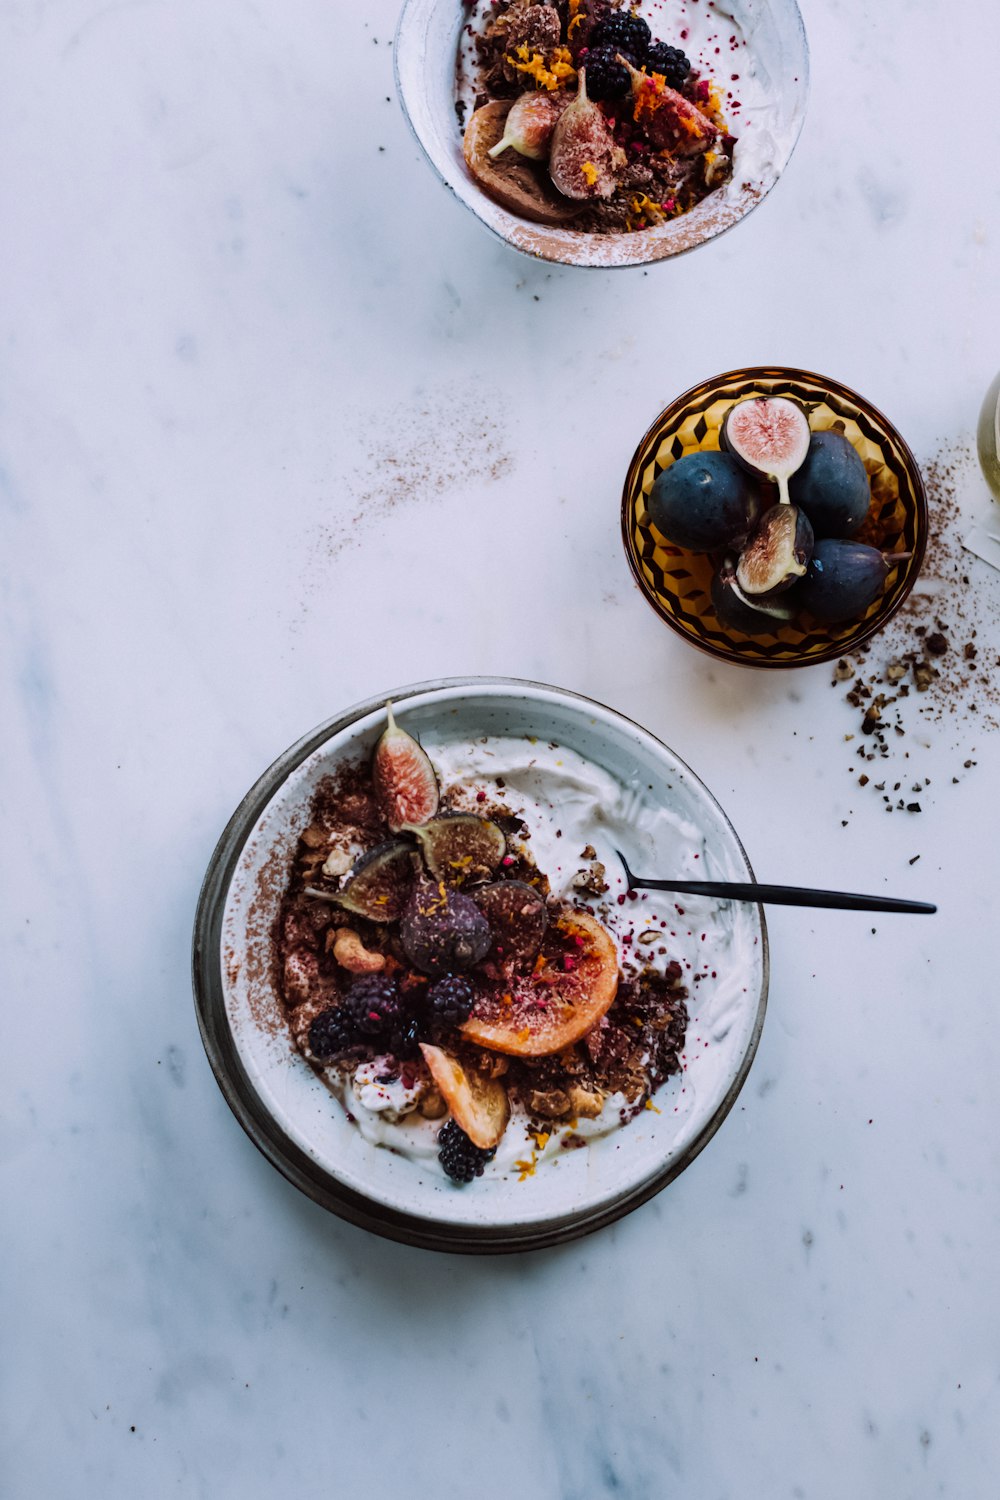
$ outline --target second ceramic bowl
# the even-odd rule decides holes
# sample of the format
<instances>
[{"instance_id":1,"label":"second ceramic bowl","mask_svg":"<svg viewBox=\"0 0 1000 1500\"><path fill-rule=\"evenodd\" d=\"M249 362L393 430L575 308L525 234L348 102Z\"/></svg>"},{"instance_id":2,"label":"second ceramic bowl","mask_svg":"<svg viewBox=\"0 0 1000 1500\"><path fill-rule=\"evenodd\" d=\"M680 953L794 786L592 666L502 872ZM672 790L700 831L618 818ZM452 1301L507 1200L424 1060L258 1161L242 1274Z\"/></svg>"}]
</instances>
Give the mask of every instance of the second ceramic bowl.
<instances>
[{"instance_id":1,"label":"second ceramic bowl","mask_svg":"<svg viewBox=\"0 0 1000 1500\"><path fill-rule=\"evenodd\" d=\"M394 46L397 91L412 130L440 181L496 236L520 251L544 260L582 266L609 267L648 264L692 250L738 224L771 191L790 159L802 127L808 92L809 56L803 21L795 0L729 0L725 14L726 32L746 42L726 65L727 88L734 61L742 73L743 107L730 126L738 134L733 179L690 212L657 227L633 233L602 235L549 227L515 215L492 200L471 177L463 159L462 134L456 118L456 67L460 34L469 23L469 6L461 0L405 0ZM696 62L702 52L708 60L719 50L714 33L719 24L706 4L680 16L664 39L686 47ZM661 16L646 8L654 31Z\"/></svg>"},{"instance_id":2,"label":"second ceramic bowl","mask_svg":"<svg viewBox=\"0 0 1000 1500\"><path fill-rule=\"evenodd\" d=\"M918 576L927 540L927 503L921 475L912 453L895 427L864 397L828 377L785 367L749 367L710 378L677 398L659 416L639 443L628 470L622 498L622 532L627 558L640 589L662 620L687 641L719 660L767 668L799 667L836 659L876 633L901 606ZM763 395L791 396L809 410L811 430L837 429L845 435L863 459L873 495L869 515L855 538L888 551L913 554L890 574L884 592L861 617L834 626L819 626L804 617L767 634L750 637L720 622L709 592L715 565L711 555L693 553L668 543L650 522L647 501L658 473L685 454L720 448L720 431L727 411L735 402Z\"/></svg>"}]
</instances>

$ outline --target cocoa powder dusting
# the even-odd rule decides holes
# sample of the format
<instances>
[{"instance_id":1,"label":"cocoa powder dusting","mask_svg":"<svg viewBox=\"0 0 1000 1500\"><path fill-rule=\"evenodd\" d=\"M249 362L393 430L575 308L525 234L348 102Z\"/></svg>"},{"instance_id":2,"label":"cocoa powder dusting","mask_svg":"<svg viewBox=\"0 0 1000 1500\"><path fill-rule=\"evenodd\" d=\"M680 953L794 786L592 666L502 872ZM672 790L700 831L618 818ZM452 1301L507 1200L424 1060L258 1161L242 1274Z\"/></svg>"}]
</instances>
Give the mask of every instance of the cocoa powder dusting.
<instances>
[{"instance_id":1,"label":"cocoa powder dusting","mask_svg":"<svg viewBox=\"0 0 1000 1500\"><path fill-rule=\"evenodd\" d=\"M508 425L494 392L488 400L450 389L414 405L401 407L382 415L370 433L366 461L339 482L336 500L337 514L320 528L318 552L330 560L360 543L368 531L383 525L392 512L401 506L424 505L454 489L498 480L514 466L505 435Z\"/></svg>"},{"instance_id":2,"label":"cocoa powder dusting","mask_svg":"<svg viewBox=\"0 0 1000 1500\"><path fill-rule=\"evenodd\" d=\"M955 785L974 765L977 738L1000 727L1000 584L996 572L964 548L961 539L970 521L962 514L961 495L977 485L979 476L974 452L958 443L943 449L923 470L929 510L928 546L920 576L911 595L881 633L834 664L831 684L844 690L845 703L855 714L854 732L844 736L852 745L853 762L848 767L858 786L881 798L886 811L920 812L930 799L930 779L921 772L921 755L944 736L955 756L954 774L945 779Z\"/></svg>"}]
</instances>

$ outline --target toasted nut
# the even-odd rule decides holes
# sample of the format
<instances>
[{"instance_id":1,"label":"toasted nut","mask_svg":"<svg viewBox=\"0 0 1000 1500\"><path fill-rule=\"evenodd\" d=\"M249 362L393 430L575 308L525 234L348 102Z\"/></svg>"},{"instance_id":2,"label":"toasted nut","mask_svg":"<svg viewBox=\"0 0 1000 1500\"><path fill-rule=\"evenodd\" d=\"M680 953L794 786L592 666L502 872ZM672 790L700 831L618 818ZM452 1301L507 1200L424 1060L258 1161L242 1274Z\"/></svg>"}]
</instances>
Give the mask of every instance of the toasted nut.
<instances>
[{"instance_id":1,"label":"toasted nut","mask_svg":"<svg viewBox=\"0 0 1000 1500\"><path fill-rule=\"evenodd\" d=\"M323 874L328 877L335 878L348 873L352 867L353 862L348 852L342 848L334 848L327 856L323 865Z\"/></svg>"},{"instance_id":2,"label":"toasted nut","mask_svg":"<svg viewBox=\"0 0 1000 1500\"><path fill-rule=\"evenodd\" d=\"M497 1053L485 1053L476 1061L476 1071L485 1078L492 1079L500 1077L507 1073L509 1066L509 1060L507 1056Z\"/></svg>"},{"instance_id":3,"label":"toasted nut","mask_svg":"<svg viewBox=\"0 0 1000 1500\"><path fill-rule=\"evenodd\" d=\"M448 1108L438 1089L430 1088L421 1098L418 1105L418 1109L421 1116L427 1119L440 1119L448 1112Z\"/></svg>"},{"instance_id":4,"label":"toasted nut","mask_svg":"<svg viewBox=\"0 0 1000 1500\"><path fill-rule=\"evenodd\" d=\"M329 836L319 824L311 824L303 830L300 836L302 843L312 849L319 848L326 844Z\"/></svg>"},{"instance_id":5,"label":"toasted nut","mask_svg":"<svg viewBox=\"0 0 1000 1500\"><path fill-rule=\"evenodd\" d=\"M334 958L342 967L355 974L367 974L379 972L385 968L386 960L384 954L371 952L365 948L359 936L353 929L343 928L337 931L333 948Z\"/></svg>"},{"instance_id":6,"label":"toasted nut","mask_svg":"<svg viewBox=\"0 0 1000 1500\"><path fill-rule=\"evenodd\" d=\"M570 1100L568 1094L558 1089L550 1090L530 1090L527 1099L528 1110L531 1114L550 1119L557 1119L567 1116L570 1112Z\"/></svg>"},{"instance_id":7,"label":"toasted nut","mask_svg":"<svg viewBox=\"0 0 1000 1500\"><path fill-rule=\"evenodd\" d=\"M604 1103L604 1095L599 1089L591 1089L578 1085L573 1085L569 1092L569 1103L571 1112L575 1115L587 1118L594 1118L599 1115Z\"/></svg>"}]
</instances>

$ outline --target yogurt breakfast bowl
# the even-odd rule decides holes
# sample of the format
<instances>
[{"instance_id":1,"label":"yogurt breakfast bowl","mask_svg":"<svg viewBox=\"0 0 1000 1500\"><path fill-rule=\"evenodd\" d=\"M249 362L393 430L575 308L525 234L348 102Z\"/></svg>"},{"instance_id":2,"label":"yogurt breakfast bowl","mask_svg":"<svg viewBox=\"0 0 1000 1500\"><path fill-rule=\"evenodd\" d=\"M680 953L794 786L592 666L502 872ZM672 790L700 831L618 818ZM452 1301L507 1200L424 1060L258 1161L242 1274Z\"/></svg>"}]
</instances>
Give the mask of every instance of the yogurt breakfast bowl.
<instances>
[{"instance_id":1,"label":"yogurt breakfast bowl","mask_svg":"<svg viewBox=\"0 0 1000 1500\"><path fill-rule=\"evenodd\" d=\"M776 183L793 152L803 122L808 91L808 45L796 0L643 0L639 13L657 38L683 52L698 74L718 87L731 169L715 151L718 185L688 211L676 195L631 182L630 170L614 172L632 200L625 232L608 234L577 227L560 212L537 218L538 198L529 160L523 171L508 169L517 151L506 152L498 175L489 168L492 137L476 131L471 141L466 130L473 115L493 97L472 63L475 43L499 12L488 0L405 0L394 47L397 90L411 128L438 177L491 232L520 251L553 262L600 267L648 264L689 251L733 227L760 203ZM541 7L549 17L559 15L561 48L535 50L534 29L523 49L514 45L506 68L540 96L576 89L581 64L578 41L594 17L606 19L613 0L561 0ZM543 176L544 199L549 208L562 206L549 192ZM631 166L636 162L626 141L622 147ZM541 69L542 54L555 70Z\"/></svg>"},{"instance_id":2,"label":"yogurt breakfast bowl","mask_svg":"<svg viewBox=\"0 0 1000 1500\"><path fill-rule=\"evenodd\" d=\"M665 896L630 897L613 851L620 847L636 869L752 879L746 856L723 812L694 774L650 734L605 707L562 690L507 680L471 679L412 687L390 693L399 725L421 742L453 807L500 790L524 831L516 845L547 878L552 909L580 913L607 933L620 965L619 984L658 966L684 1004L672 1010L678 1068L660 1067L645 1090L623 1073L617 1080L631 1099L599 1088L601 1109L578 1117L560 1105L544 1129L523 1088L512 1087L509 1124L480 1177L458 1184L441 1168L441 1112L400 1111L399 1079L386 1081L379 1058L363 1057L354 1066L330 1069L301 1049L289 1019L281 923L319 796L346 767L366 765L386 725L385 698L353 708L291 748L247 795L220 841L201 892L195 935L194 976L199 1020L210 1060L229 1103L256 1144L289 1179L333 1212L390 1237L436 1249L497 1251L559 1242L616 1219L663 1187L696 1157L732 1106L750 1066L762 1027L767 985L766 929L759 906L687 899L681 909Z\"/></svg>"}]
</instances>

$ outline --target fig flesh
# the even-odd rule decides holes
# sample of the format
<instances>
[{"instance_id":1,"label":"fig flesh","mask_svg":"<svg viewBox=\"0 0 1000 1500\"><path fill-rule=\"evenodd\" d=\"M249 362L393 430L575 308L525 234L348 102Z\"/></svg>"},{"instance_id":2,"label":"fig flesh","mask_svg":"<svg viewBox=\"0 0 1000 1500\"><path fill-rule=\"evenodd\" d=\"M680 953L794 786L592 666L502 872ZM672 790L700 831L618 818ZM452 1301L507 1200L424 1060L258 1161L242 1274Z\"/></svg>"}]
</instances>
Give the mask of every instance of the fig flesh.
<instances>
[{"instance_id":1,"label":"fig flesh","mask_svg":"<svg viewBox=\"0 0 1000 1500\"><path fill-rule=\"evenodd\" d=\"M491 945L492 936L487 919L469 897L448 888L444 883L418 878L402 913L400 924L400 942L410 963L422 973L434 978L465 971L485 957Z\"/></svg>"},{"instance_id":2,"label":"fig flesh","mask_svg":"<svg viewBox=\"0 0 1000 1500\"><path fill-rule=\"evenodd\" d=\"M740 556L736 572L736 583L746 596L765 596L783 591L804 576L812 553L814 540L812 528L805 514L797 506L779 503L766 511L749 543Z\"/></svg>"},{"instance_id":3,"label":"fig flesh","mask_svg":"<svg viewBox=\"0 0 1000 1500\"><path fill-rule=\"evenodd\" d=\"M559 1052L581 1038L597 1023L613 1003L618 988L618 957L614 939L596 918L584 911L574 910L551 922L542 953L531 974L485 989L478 996L470 1018L460 1028L467 1039L489 1049L516 1056L537 1057Z\"/></svg>"},{"instance_id":4,"label":"fig flesh","mask_svg":"<svg viewBox=\"0 0 1000 1500\"><path fill-rule=\"evenodd\" d=\"M587 96L585 69L581 69L578 76L578 92L559 118L552 136L548 172L556 189L567 198L580 201L610 198L616 191L618 170L625 164L625 154L616 144L604 114Z\"/></svg>"},{"instance_id":5,"label":"fig flesh","mask_svg":"<svg viewBox=\"0 0 1000 1500\"><path fill-rule=\"evenodd\" d=\"M403 828L424 823L436 814L439 803L439 793L437 779L430 760L415 738L395 724L391 702L387 707L388 725L375 746L372 767L373 782L377 802L392 832L399 832Z\"/></svg>"},{"instance_id":6,"label":"fig flesh","mask_svg":"<svg viewBox=\"0 0 1000 1500\"><path fill-rule=\"evenodd\" d=\"M831 538L817 541L805 577L795 590L795 602L823 624L835 624L860 616L882 593L889 571L910 558L911 553L883 553L873 547L851 540Z\"/></svg>"},{"instance_id":7,"label":"fig flesh","mask_svg":"<svg viewBox=\"0 0 1000 1500\"><path fill-rule=\"evenodd\" d=\"M809 448L811 435L807 415L796 402L784 397L756 397L735 404L726 415L721 432L722 444L750 471L778 482L780 502L789 503L788 481L804 462Z\"/></svg>"},{"instance_id":8,"label":"fig flesh","mask_svg":"<svg viewBox=\"0 0 1000 1500\"><path fill-rule=\"evenodd\" d=\"M548 915L544 899L537 891L522 881L511 880L497 882L483 887L476 892L475 902L487 919L493 934L493 943L489 956L504 967L529 968L537 957L548 926Z\"/></svg>"},{"instance_id":9,"label":"fig flesh","mask_svg":"<svg viewBox=\"0 0 1000 1500\"><path fill-rule=\"evenodd\" d=\"M685 454L660 473L653 484L648 503L650 518L658 531L673 544L698 553L729 547L738 549L747 541L759 518L761 508L759 496L741 466L729 454L708 451Z\"/></svg>"},{"instance_id":10,"label":"fig flesh","mask_svg":"<svg viewBox=\"0 0 1000 1500\"><path fill-rule=\"evenodd\" d=\"M494 1148L502 1138L510 1116L510 1106L506 1089L496 1079L487 1079L464 1067L457 1057L444 1049L428 1043L421 1043L420 1048L433 1080L456 1122L476 1147L486 1150Z\"/></svg>"},{"instance_id":11,"label":"fig flesh","mask_svg":"<svg viewBox=\"0 0 1000 1500\"><path fill-rule=\"evenodd\" d=\"M672 156L684 157L698 155L705 151L720 134L719 128L686 97L668 86L662 76L639 71L624 54L619 53L618 61L628 68L633 90L633 116L648 140L655 148L668 151Z\"/></svg>"},{"instance_id":12,"label":"fig flesh","mask_svg":"<svg viewBox=\"0 0 1000 1500\"><path fill-rule=\"evenodd\" d=\"M403 913L417 873L417 859L412 845L393 838L360 857L343 888L335 892L309 886L305 887L307 896L335 903L350 912L377 923L387 923L397 920Z\"/></svg>"},{"instance_id":13,"label":"fig flesh","mask_svg":"<svg viewBox=\"0 0 1000 1500\"><path fill-rule=\"evenodd\" d=\"M565 92L560 91L555 93L531 92L523 94L514 101L506 118L503 135L487 152L493 160L511 147L522 156L535 160L545 160L548 156L555 127L569 100Z\"/></svg>"},{"instance_id":14,"label":"fig flesh","mask_svg":"<svg viewBox=\"0 0 1000 1500\"><path fill-rule=\"evenodd\" d=\"M848 537L858 530L868 514L871 498L868 475L861 457L848 439L839 432L828 430L813 433L804 463L790 479L789 496L808 516L816 534L822 537Z\"/></svg>"},{"instance_id":15,"label":"fig flesh","mask_svg":"<svg viewBox=\"0 0 1000 1500\"><path fill-rule=\"evenodd\" d=\"M748 635L772 634L793 619L795 612L792 606L785 602L787 595L773 601L760 599L754 601L742 592L736 578L736 565L733 559L727 557L713 577L711 588L711 599L720 623Z\"/></svg>"},{"instance_id":16,"label":"fig flesh","mask_svg":"<svg viewBox=\"0 0 1000 1500\"><path fill-rule=\"evenodd\" d=\"M506 839L500 828L494 823L475 814L449 812L407 830L417 835L427 867L435 878L456 886L490 879L506 852Z\"/></svg>"}]
</instances>

